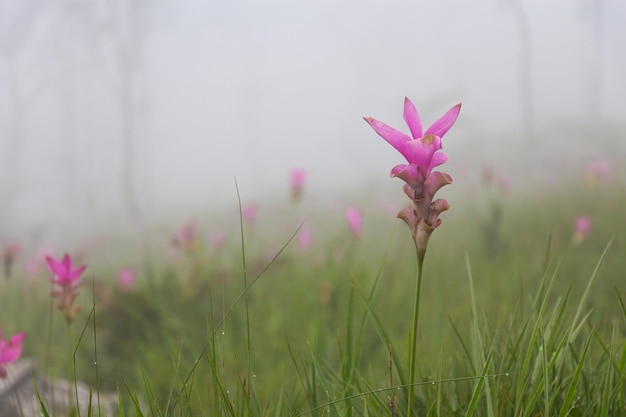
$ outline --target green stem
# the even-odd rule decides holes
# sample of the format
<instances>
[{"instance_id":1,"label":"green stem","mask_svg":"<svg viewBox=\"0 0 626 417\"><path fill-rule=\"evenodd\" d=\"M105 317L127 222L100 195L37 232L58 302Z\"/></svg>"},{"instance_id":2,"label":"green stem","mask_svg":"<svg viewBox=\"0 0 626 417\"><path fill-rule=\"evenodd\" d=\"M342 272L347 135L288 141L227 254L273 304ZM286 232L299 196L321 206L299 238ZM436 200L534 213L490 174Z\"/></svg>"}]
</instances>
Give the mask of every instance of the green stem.
<instances>
[{"instance_id":1,"label":"green stem","mask_svg":"<svg viewBox=\"0 0 626 417\"><path fill-rule=\"evenodd\" d=\"M407 417L411 417L413 410L414 389L415 377L416 358L418 326L419 311L421 287L423 265L425 253L425 249L418 249L416 246L417 260L417 281L414 308L413 322L410 342L409 365L409 376L408 399Z\"/></svg>"},{"instance_id":2,"label":"green stem","mask_svg":"<svg viewBox=\"0 0 626 417\"><path fill-rule=\"evenodd\" d=\"M67 346L69 355L68 356L68 362L67 385L67 410L69 416L71 413L72 406L71 385L70 381L72 380L73 358L72 339L71 324L69 320L67 322L67 331L68 341Z\"/></svg>"}]
</instances>

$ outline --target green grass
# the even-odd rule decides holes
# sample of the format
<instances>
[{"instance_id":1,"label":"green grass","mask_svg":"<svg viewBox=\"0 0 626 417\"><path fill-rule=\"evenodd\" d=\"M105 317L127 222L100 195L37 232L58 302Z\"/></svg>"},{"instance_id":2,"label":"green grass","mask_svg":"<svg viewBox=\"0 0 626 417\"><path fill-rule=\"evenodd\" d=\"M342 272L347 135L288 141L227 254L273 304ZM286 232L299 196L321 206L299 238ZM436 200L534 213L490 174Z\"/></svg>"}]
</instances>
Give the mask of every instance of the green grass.
<instances>
[{"instance_id":1,"label":"green grass","mask_svg":"<svg viewBox=\"0 0 626 417\"><path fill-rule=\"evenodd\" d=\"M216 250L199 243L192 254L168 262L166 255L167 236L155 236L143 250L128 248L141 276L135 291L125 292L115 287L115 271L127 266L116 262L115 250L104 248L88 256L80 303L84 307L72 327L72 346L68 346L64 320L51 305L45 274L35 283L18 276L0 284L0 323L5 334L26 330L25 355L35 357L48 375L66 377L68 349L74 354L75 378L92 384L95 392L119 392L119 416L321 416L406 415L408 356L416 262L409 234L402 222L373 208L365 210L364 235L358 240L349 239L341 212L319 208L304 214L317 242L306 254L289 241L300 224L287 207L272 219L261 219L255 230L231 230L229 246ZM619 183L591 188L562 187L540 196L528 192L513 197L478 192L453 195L442 226L433 234L425 261L417 349L417 385L413 408L418 416L626 416L626 296L625 217L626 193ZM592 232L581 245L572 244L573 219L582 212L592 216ZM282 250L271 259L265 252Z\"/></svg>"}]
</instances>

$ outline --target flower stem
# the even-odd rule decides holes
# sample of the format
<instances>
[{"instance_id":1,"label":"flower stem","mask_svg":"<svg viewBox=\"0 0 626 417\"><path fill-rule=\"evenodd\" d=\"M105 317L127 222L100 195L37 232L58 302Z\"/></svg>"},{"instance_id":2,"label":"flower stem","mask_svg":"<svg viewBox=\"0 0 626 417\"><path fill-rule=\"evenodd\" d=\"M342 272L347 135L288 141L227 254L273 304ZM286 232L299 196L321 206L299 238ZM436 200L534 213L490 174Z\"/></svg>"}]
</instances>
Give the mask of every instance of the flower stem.
<instances>
[{"instance_id":1,"label":"flower stem","mask_svg":"<svg viewBox=\"0 0 626 417\"><path fill-rule=\"evenodd\" d=\"M72 337L71 324L68 319L67 323L67 333L68 341L67 345L68 351L68 357L67 388L67 412L69 416L71 414L72 406L71 384L73 364L72 341Z\"/></svg>"},{"instance_id":2,"label":"flower stem","mask_svg":"<svg viewBox=\"0 0 626 417\"><path fill-rule=\"evenodd\" d=\"M419 249L416 244L417 262L417 280L414 307L414 311L413 320L410 343L409 362L409 376L408 399L407 417L411 417L413 410L414 388L415 378L416 356L417 339L420 298L423 265L425 253L425 249Z\"/></svg>"}]
</instances>

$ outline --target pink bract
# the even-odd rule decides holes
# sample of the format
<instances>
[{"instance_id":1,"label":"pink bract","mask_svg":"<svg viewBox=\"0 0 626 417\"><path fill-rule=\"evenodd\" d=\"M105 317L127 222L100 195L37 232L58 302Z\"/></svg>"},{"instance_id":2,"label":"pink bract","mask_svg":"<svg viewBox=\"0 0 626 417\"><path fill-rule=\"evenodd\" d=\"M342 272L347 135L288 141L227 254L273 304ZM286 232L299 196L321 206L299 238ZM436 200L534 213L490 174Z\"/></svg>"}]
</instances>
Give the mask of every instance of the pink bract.
<instances>
[{"instance_id":1,"label":"pink bract","mask_svg":"<svg viewBox=\"0 0 626 417\"><path fill-rule=\"evenodd\" d=\"M129 291L134 288L135 280L135 272L131 269L125 269L120 272L118 279L118 283L120 287L124 290Z\"/></svg>"},{"instance_id":2,"label":"pink bract","mask_svg":"<svg viewBox=\"0 0 626 417\"><path fill-rule=\"evenodd\" d=\"M258 208L257 204L253 202L246 205L242 207L242 214L243 220L247 223L251 224L255 223L257 214Z\"/></svg>"},{"instance_id":3,"label":"pink bract","mask_svg":"<svg viewBox=\"0 0 626 417\"><path fill-rule=\"evenodd\" d=\"M350 233L355 237L361 236L362 228L362 217L360 212L357 208L353 207L349 207L346 211L346 218L348 222Z\"/></svg>"},{"instance_id":4,"label":"pink bract","mask_svg":"<svg viewBox=\"0 0 626 417\"><path fill-rule=\"evenodd\" d=\"M21 356L22 350L22 342L26 337L26 333L17 333L7 340L2 340L2 331L0 328L0 378L5 378L7 374L6 368L3 366L15 361Z\"/></svg>"},{"instance_id":5,"label":"pink bract","mask_svg":"<svg viewBox=\"0 0 626 417\"><path fill-rule=\"evenodd\" d=\"M62 286L67 286L72 288L78 286L80 283L80 276L86 268L86 265L82 265L74 269L72 266L72 258L67 254L65 254L61 261L59 261L50 256L46 256L46 261L50 270L53 274L52 283Z\"/></svg>"},{"instance_id":6,"label":"pink bract","mask_svg":"<svg viewBox=\"0 0 626 417\"><path fill-rule=\"evenodd\" d=\"M406 158L408 163L395 166L389 174L393 177L399 177L416 190L421 190L421 186L427 177L431 173L432 169L446 162L448 158L443 152L439 152L442 148L441 138L445 135L455 122L458 117L462 104L455 105L423 132L420 117L414 105L409 99L405 97L404 108L404 119L410 130L411 136L370 117L364 117L365 121L384 139Z\"/></svg>"},{"instance_id":7,"label":"pink bract","mask_svg":"<svg viewBox=\"0 0 626 417\"><path fill-rule=\"evenodd\" d=\"M576 232L581 234L583 237L589 233L591 228L591 220L586 216L581 216L577 217L575 222Z\"/></svg>"}]
</instances>

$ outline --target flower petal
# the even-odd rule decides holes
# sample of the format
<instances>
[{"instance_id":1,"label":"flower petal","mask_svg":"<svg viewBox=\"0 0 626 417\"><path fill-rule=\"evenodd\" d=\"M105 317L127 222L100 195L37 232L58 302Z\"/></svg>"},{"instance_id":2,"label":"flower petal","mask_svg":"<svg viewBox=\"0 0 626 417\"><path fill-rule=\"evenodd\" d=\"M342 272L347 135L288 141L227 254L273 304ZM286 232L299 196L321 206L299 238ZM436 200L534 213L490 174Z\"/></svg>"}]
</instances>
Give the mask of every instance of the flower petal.
<instances>
[{"instance_id":1,"label":"flower petal","mask_svg":"<svg viewBox=\"0 0 626 417\"><path fill-rule=\"evenodd\" d=\"M442 152L436 152L433 156L431 160L429 168L429 172L434 168L448 161L448 158L446 154Z\"/></svg>"},{"instance_id":2,"label":"flower petal","mask_svg":"<svg viewBox=\"0 0 626 417\"><path fill-rule=\"evenodd\" d=\"M427 175L431 168L431 162L435 153L441 149L441 138L431 135L427 135L422 138L410 141L407 145L409 155L408 162L417 165L424 178Z\"/></svg>"},{"instance_id":3,"label":"flower petal","mask_svg":"<svg viewBox=\"0 0 626 417\"><path fill-rule=\"evenodd\" d=\"M389 126L384 123L370 117L364 117L364 119L376 132L378 134L390 144L408 160L406 143L412 140L409 136Z\"/></svg>"},{"instance_id":4,"label":"flower petal","mask_svg":"<svg viewBox=\"0 0 626 417\"><path fill-rule=\"evenodd\" d=\"M460 103L453 107L440 118L436 121L428 128L424 134L425 135L431 134L436 136L443 137L452 126L455 122L459 114L461 107L461 103Z\"/></svg>"},{"instance_id":5,"label":"flower petal","mask_svg":"<svg viewBox=\"0 0 626 417\"><path fill-rule=\"evenodd\" d=\"M404 108L404 112L403 117L409 128L414 139L422 137L422 127L421 120L417 111L413 103L409 99L405 97Z\"/></svg>"},{"instance_id":6,"label":"flower petal","mask_svg":"<svg viewBox=\"0 0 626 417\"><path fill-rule=\"evenodd\" d=\"M429 174L424 183L425 192L429 197L430 201L435 194L440 188L453 182L451 176L445 173L436 171Z\"/></svg>"}]
</instances>

